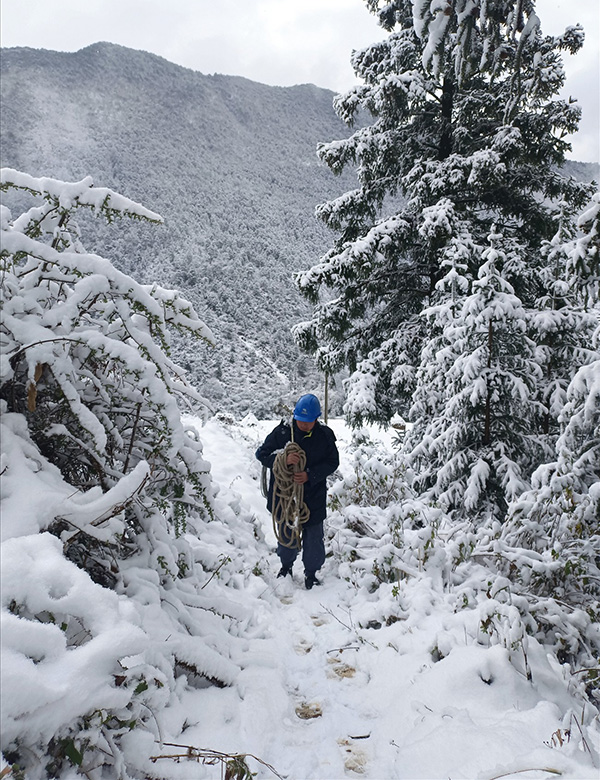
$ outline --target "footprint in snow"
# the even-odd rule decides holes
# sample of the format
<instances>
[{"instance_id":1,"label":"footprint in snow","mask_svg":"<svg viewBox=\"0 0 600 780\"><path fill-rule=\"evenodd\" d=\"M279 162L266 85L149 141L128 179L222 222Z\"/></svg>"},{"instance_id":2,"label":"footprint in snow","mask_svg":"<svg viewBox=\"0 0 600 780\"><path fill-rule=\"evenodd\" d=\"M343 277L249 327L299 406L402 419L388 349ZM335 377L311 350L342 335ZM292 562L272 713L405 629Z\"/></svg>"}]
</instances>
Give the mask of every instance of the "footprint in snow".
<instances>
[{"instance_id":1,"label":"footprint in snow","mask_svg":"<svg viewBox=\"0 0 600 780\"><path fill-rule=\"evenodd\" d=\"M357 774L365 774L368 759L367 754L362 750L354 746L351 739L345 738L338 739L338 743L345 754L344 761L345 770Z\"/></svg>"},{"instance_id":2,"label":"footprint in snow","mask_svg":"<svg viewBox=\"0 0 600 780\"><path fill-rule=\"evenodd\" d=\"M305 640L300 640L294 647L296 654L302 655L310 653L312 649L312 645Z\"/></svg>"},{"instance_id":3,"label":"footprint in snow","mask_svg":"<svg viewBox=\"0 0 600 780\"><path fill-rule=\"evenodd\" d=\"M331 670L327 672L327 677L351 678L356 674L356 669L353 667L341 661L340 657L331 657L327 659L327 663L332 666Z\"/></svg>"},{"instance_id":4,"label":"footprint in snow","mask_svg":"<svg viewBox=\"0 0 600 780\"><path fill-rule=\"evenodd\" d=\"M296 707L295 712L299 719L307 720L317 718L322 716L322 709L319 703L312 703L304 702Z\"/></svg>"}]
</instances>

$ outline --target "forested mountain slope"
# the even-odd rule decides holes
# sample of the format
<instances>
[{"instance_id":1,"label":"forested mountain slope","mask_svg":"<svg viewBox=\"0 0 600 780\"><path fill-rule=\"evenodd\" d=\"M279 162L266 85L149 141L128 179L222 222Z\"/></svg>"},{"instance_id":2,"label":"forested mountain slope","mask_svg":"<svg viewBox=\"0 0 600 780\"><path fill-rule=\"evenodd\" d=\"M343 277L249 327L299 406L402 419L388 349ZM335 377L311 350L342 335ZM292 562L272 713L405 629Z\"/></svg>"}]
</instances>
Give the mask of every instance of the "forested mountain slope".
<instances>
[{"instance_id":1,"label":"forested mountain slope","mask_svg":"<svg viewBox=\"0 0 600 780\"><path fill-rule=\"evenodd\" d=\"M108 230L95 219L92 248L144 283L154 282L184 291L214 333L215 350L190 344L178 345L178 358L218 410L270 412L278 401L295 395L298 389L320 382L309 358L299 356L288 329L307 314L307 304L300 298L292 282L293 272L309 266L329 247L330 234L314 217L314 205L353 185L351 180L339 181L316 159L316 143L345 135L348 131L332 110L332 92L307 85L288 88L269 87L241 78L197 73L147 53L101 42L73 54L25 48L2 50L2 164L38 175L77 181L87 175L142 202L165 218L164 226L118 224Z\"/></svg>"},{"instance_id":2,"label":"forested mountain slope","mask_svg":"<svg viewBox=\"0 0 600 780\"><path fill-rule=\"evenodd\" d=\"M185 343L176 345L177 357L216 409L271 415L279 400L290 401L300 390L319 390L321 380L312 367L312 359L300 355L290 335L290 326L307 316L308 306L299 296L292 282L293 272L310 267L328 249L334 238L314 217L314 206L355 186L351 176L336 178L316 159L316 143L346 137L348 130L332 111L332 92L308 85L285 88L272 87L230 76L207 76L173 64L157 56L102 42L72 54L22 48L2 50L1 164L37 175L73 181L88 175L164 216L164 226L120 224L109 228L98 220L85 228L89 246L143 283L155 282L182 290L214 333L216 349ZM574 163L573 176L590 179L598 174L598 166Z\"/></svg>"}]
</instances>

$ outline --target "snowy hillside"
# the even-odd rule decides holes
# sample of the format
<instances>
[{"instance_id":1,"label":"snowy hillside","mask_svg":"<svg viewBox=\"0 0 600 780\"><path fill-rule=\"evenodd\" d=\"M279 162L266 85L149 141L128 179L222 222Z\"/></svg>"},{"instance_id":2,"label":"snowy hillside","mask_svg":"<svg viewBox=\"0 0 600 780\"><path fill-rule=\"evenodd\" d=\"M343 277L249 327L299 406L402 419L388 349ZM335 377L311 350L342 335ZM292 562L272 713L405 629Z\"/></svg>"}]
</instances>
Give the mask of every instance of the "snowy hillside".
<instances>
[{"instance_id":1,"label":"snowy hillside","mask_svg":"<svg viewBox=\"0 0 600 780\"><path fill-rule=\"evenodd\" d=\"M94 219L85 228L89 246L144 283L154 282L181 290L212 329L217 349L179 344L177 358L216 407L242 414L272 415L280 400L288 402L307 387L319 389L322 379L315 373L311 359L299 354L288 329L308 316L310 308L293 287L292 275L313 265L332 245L333 234L314 218L315 205L356 186L351 173L336 177L316 159L316 144L347 136L349 131L332 110L332 92L309 85L286 88L271 87L239 78L193 72L154 55L102 42L72 54L19 48L2 51L1 112L2 164L38 175L76 180L87 176L148 205L166 219L163 228L119 223L108 228ZM598 175L598 165L572 163L567 172L584 181Z\"/></svg>"},{"instance_id":2,"label":"snowy hillside","mask_svg":"<svg viewBox=\"0 0 600 780\"><path fill-rule=\"evenodd\" d=\"M219 409L272 414L278 401L292 398L305 381L318 382L311 360L300 356L288 329L310 311L293 286L292 274L309 266L328 248L332 236L314 217L315 205L354 183L348 174L337 180L316 158L316 144L348 133L332 109L333 92L308 85L286 88L271 87L235 77L202 74L174 65L154 55L102 42L73 54L27 49L10 49L2 51L1 112L2 164L37 175L77 181L86 175L147 205L165 218L163 228L118 223L108 228L93 218L85 228L89 248L112 260L142 283L156 283L183 291L215 334L216 349L190 349L189 343L180 344L179 359Z\"/></svg>"}]
</instances>

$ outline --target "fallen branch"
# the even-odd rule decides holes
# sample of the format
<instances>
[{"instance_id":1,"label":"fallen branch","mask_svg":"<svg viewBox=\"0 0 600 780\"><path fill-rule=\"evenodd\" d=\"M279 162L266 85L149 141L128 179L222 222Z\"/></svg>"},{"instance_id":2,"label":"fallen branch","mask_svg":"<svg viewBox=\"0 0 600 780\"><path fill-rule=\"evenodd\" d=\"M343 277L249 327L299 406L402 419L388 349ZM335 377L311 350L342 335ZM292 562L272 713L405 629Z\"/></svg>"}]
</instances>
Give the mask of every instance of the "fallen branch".
<instances>
[{"instance_id":1,"label":"fallen branch","mask_svg":"<svg viewBox=\"0 0 600 780\"><path fill-rule=\"evenodd\" d=\"M163 743L163 747L172 747L184 749L185 753L179 753L151 756L150 760L154 763L162 759L169 759L178 763L182 760L201 762L205 764L215 764L220 762L228 772L237 770L237 774L225 774L233 780L243 780L252 776L245 762L247 758L251 758L269 770L280 780L285 780L271 765L252 754L230 754L210 749L200 749L193 746L174 743Z\"/></svg>"},{"instance_id":2,"label":"fallen branch","mask_svg":"<svg viewBox=\"0 0 600 780\"><path fill-rule=\"evenodd\" d=\"M321 604L320 606L339 623L345 628L353 633L361 644L368 644L377 650L378 649L377 645L361 636L355 628L351 616L350 611L348 611L349 621L350 619L350 626L345 623L330 609Z\"/></svg>"},{"instance_id":3,"label":"fallen branch","mask_svg":"<svg viewBox=\"0 0 600 780\"><path fill-rule=\"evenodd\" d=\"M327 654L338 653L342 653L346 651L347 650L355 650L359 651L360 647L355 645L348 645L346 646L332 649L327 651Z\"/></svg>"},{"instance_id":4,"label":"fallen branch","mask_svg":"<svg viewBox=\"0 0 600 780\"><path fill-rule=\"evenodd\" d=\"M551 768L545 767L540 768L538 767L532 767L532 768L517 770L513 770L496 775L487 780L498 780L503 777L507 777L514 774L537 771L536 772L542 771L547 772L554 775L562 776L563 773L559 770Z\"/></svg>"}]
</instances>

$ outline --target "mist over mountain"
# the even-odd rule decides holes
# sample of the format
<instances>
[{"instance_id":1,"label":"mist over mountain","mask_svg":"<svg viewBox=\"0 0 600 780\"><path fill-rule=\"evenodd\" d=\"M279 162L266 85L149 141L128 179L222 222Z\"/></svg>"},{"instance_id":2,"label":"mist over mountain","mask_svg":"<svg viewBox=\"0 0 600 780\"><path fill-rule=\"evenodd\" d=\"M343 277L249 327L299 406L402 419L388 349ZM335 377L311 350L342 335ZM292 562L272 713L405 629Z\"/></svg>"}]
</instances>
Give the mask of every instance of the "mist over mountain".
<instances>
[{"instance_id":1,"label":"mist over mountain","mask_svg":"<svg viewBox=\"0 0 600 780\"><path fill-rule=\"evenodd\" d=\"M314 218L315 205L355 185L352 176L337 179L316 159L316 143L345 136L349 131L332 110L332 92L309 85L284 88L267 86L236 77L199 74L151 54L101 42L73 54L23 48L2 50L1 165L70 181L91 175L97 185L110 187L161 214L166 224L157 227L124 220L107 227L91 216L80 220L85 248L103 255L141 282L177 288L189 297L215 336L215 349L194 343L175 345L176 358L215 407L239 413L271 413L279 400L289 401L303 389L318 390L321 380L308 357L299 355L289 328L308 314L308 304L301 299L293 284L293 272L311 266L328 248L334 236Z\"/></svg>"},{"instance_id":2,"label":"mist over mountain","mask_svg":"<svg viewBox=\"0 0 600 780\"><path fill-rule=\"evenodd\" d=\"M2 50L1 113L2 165L70 181L91 175L97 185L110 187L161 214L166 224L155 226L125 221L108 226L90 216L81 220L83 243L144 284L154 282L183 291L216 336L214 349L195 343L175 343L175 357L216 409L270 416L280 401L291 402L301 391L321 391L322 382L309 357L300 355L290 335L291 325L308 316L309 307L293 287L293 272L312 266L327 250L335 237L313 217L315 205L357 186L351 174L337 178L316 159L316 143L345 137L349 131L332 110L332 92L309 85L283 88L268 86L237 77L202 74L171 63L155 55L100 42L73 54L20 48ZM578 179L598 178L598 165L571 162L567 170Z\"/></svg>"}]
</instances>

